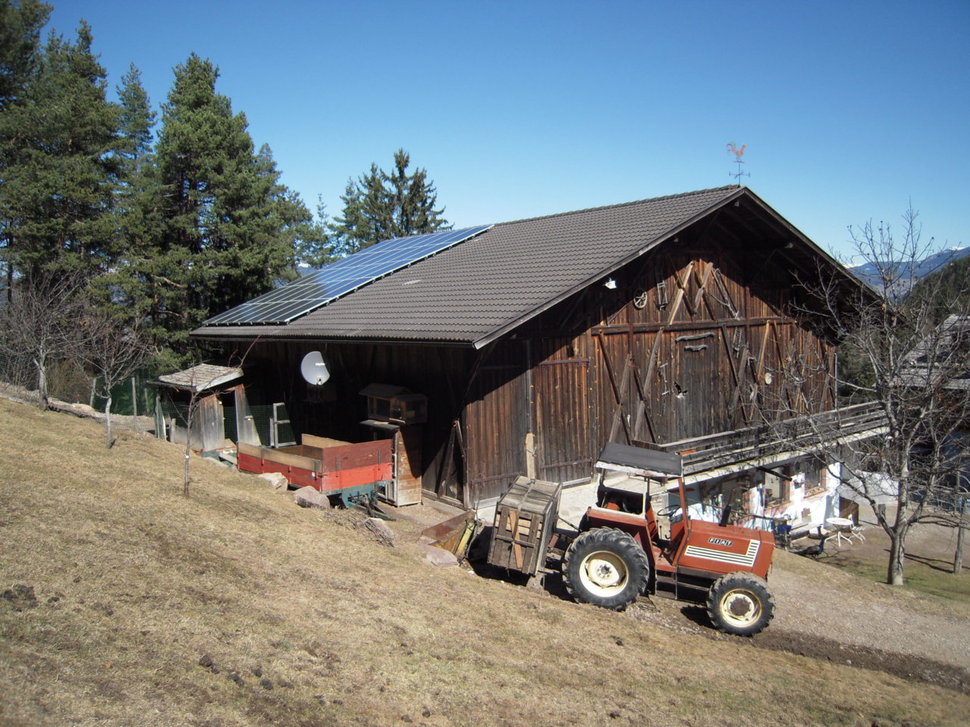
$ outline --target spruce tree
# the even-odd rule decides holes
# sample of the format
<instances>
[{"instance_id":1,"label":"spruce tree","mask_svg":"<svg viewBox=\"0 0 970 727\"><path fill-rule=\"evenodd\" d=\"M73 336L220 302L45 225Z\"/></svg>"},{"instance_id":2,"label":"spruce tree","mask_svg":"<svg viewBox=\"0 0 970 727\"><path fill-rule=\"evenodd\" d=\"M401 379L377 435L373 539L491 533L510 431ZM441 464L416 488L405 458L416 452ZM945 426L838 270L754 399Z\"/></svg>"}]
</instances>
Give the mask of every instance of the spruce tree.
<instances>
[{"instance_id":1,"label":"spruce tree","mask_svg":"<svg viewBox=\"0 0 970 727\"><path fill-rule=\"evenodd\" d=\"M410 162L409 154L401 149L394 154L394 170L390 175L384 174L383 181L390 186L396 237L432 232L448 227L448 223L441 216L443 209L435 209L437 195L433 183L428 179L426 169L418 168L411 174L406 173Z\"/></svg>"},{"instance_id":2,"label":"spruce tree","mask_svg":"<svg viewBox=\"0 0 970 727\"><path fill-rule=\"evenodd\" d=\"M332 246L324 223L326 216L322 205L318 208L320 220L315 220L299 195L280 182L280 175L268 144L263 144L257 156L257 163L267 196L270 200L274 227L279 230L279 236L294 252L297 262L317 266L332 261ZM284 273L288 279L296 276L296 270L289 270Z\"/></svg>"},{"instance_id":3,"label":"spruce tree","mask_svg":"<svg viewBox=\"0 0 970 727\"><path fill-rule=\"evenodd\" d=\"M442 216L444 209L436 209L437 193L424 168L418 168L412 174L407 171L410 161L409 154L401 148L394 154L394 170L388 174L373 163L369 172L354 180L349 180L344 194L341 198L344 205L342 216L335 219L332 229L336 239L337 250L342 254L351 254L382 240L449 229L450 225Z\"/></svg>"},{"instance_id":4,"label":"spruce tree","mask_svg":"<svg viewBox=\"0 0 970 727\"><path fill-rule=\"evenodd\" d=\"M105 72L91 50L92 39L89 27L82 21L73 43L51 34L19 98L11 99L0 112L0 217L4 225L6 262L26 278L72 270L89 277L108 269L117 252L117 238L111 209L117 181L118 107L106 100Z\"/></svg>"},{"instance_id":5,"label":"spruce tree","mask_svg":"<svg viewBox=\"0 0 970 727\"><path fill-rule=\"evenodd\" d=\"M311 224L309 231L297 240L296 251L298 267L318 268L336 260L335 242L333 236L330 232L331 226L325 204L318 198L316 217Z\"/></svg>"}]
</instances>

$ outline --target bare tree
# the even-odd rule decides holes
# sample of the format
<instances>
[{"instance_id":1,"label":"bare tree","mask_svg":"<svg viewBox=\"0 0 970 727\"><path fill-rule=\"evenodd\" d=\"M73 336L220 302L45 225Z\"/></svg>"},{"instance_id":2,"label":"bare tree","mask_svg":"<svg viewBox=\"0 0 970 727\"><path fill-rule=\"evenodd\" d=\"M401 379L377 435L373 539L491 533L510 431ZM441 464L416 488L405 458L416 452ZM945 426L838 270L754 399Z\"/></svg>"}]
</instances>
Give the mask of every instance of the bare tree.
<instances>
[{"instance_id":1,"label":"bare tree","mask_svg":"<svg viewBox=\"0 0 970 727\"><path fill-rule=\"evenodd\" d=\"M84 281L80 276L62 275L51 275L18 281L14 286L12 300L0 309L0 349L9 356L23 357L29 361L35 375L40 409L47 409L49 405L48 378L49 365L58 359L68 355L77 339L77 328L81 307L80 293L84 286Z\"/></svg>"},{"instance_id":2,"label":"bare tree","mask_svg":"<svg viewBox=\"0 0 970 727\"><path fill-rule=\"evenodd\" d=\"M112 390L120 383L135 373L153 353L152 349L142 336L136 324L127 323L106 309L88 306L79 320L78 337L72 352L94 373L98 392L105 400L104 408L106 431L106 445L109 449L113 445L112 426Z\"/></svg>"},{"instance_id":3,"label":"bare tree","mask_svg":"<svg viewBox=\"0 0 970 727\"><path fill-rule=\"evenodd\" d=\"M816 305L822 307L841 345L839 387L846 402L871 402L882 413L884 436L841 442L841 484L873 507L877 521L891 542L886 582L898 586L904 583L905 540L913 524L926 520L949 521L950 516L933 504L951 502L965 461L962 433L970 421L970 389L966 379L970 365L970 325L957 324L967 312L968 285L944 287L940 275L922 279L919 295L908 295L919 264L933 252L932 240L922 243L917 214L910 208L903 217L902 239L897 238L888 224L866 224L860 229L850 228L856 251L872 272L869 285L849 286L836 278L802 282ZM794 365L782 375L797 381L805 377ZM833 440L833 433L818 427L818 442ZM958 315L944 323L937 319L941 309Z\"/></svg>"}]
</instances>

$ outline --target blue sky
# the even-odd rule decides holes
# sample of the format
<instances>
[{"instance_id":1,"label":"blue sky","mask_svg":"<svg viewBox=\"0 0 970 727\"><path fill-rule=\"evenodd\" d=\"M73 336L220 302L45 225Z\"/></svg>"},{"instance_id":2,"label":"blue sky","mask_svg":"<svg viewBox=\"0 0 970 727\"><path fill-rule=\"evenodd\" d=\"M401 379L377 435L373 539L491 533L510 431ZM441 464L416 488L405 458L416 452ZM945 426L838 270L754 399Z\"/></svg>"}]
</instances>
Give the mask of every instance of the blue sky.
<instances>
[{"instance_id":1,"label":"blue sky","mask_svg":"<svg viewBox=\"0 0 970 727\"><path fill-rule=\"evenodd\" d=\"M885 219L899 228L908 204L920 213L924 236L942 245L970 245L970 1L798 2L458 2L254 0L53 0L52 28L72 36L80 18L88 20L112 90L134 62L156 107L166 99L175 67L193 51L220 66L219 88L248 119L255 144L269 143L285 181L313 209L320 196L333 216L346 183L376 163L388 169L395 150L403 146L434 181L447 218L460 228L730 184L735 166L725 144L746 144L744 183L821 246L844 257L851 251L847 226Z\"/></svg>"}]
</instances>

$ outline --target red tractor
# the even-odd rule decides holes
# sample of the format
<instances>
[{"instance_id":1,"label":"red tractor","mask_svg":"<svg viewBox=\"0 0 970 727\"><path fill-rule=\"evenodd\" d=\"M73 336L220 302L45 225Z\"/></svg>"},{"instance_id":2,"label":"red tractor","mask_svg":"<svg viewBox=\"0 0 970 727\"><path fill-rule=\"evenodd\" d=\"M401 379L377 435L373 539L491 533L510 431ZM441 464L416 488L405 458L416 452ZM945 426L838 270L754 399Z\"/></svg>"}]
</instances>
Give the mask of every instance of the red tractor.
<instances>
[{"instance_id":1,"label":"red tractor","mask_svg":"<svg viewBox=\"0 0 970 727\"><path fill-rule=\"evenodd\" d=\"M580 531L563 555L561 567L566 589L575 600L617 610L624 609L642 594L654 594L706 604L708 615L718 630L737 635L753 635L764 629L773 617L774 603L766 581L773 557L774 537L770 532L727 524L727 512L719 523L689 519L680 457L676 454L611 443L605 446L596 465L601 473L596 505L589 507L580 525ZM651 480L672 492L675 481L680 501L655 513L650 497ZM626 474L626 478L608 485L606 472ZM662 536L657 519L669 519L669 533Z\"/></svg>"}]
</instances>

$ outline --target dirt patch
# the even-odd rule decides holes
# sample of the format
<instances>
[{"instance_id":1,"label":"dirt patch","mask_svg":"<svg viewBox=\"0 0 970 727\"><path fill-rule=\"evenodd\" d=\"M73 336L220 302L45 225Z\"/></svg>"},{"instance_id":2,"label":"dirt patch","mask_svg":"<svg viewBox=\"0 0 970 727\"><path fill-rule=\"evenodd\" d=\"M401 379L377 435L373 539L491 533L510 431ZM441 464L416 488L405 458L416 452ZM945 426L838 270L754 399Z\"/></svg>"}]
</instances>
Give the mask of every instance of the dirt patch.
<instances>
[{"instance_id":1,"label":"dirt patch","mask_svg":"<svg viewBox=\"0 0 970 727\"><path fill-rule=\"evenodd\" d=\"M714 631L703 607L655 597L642 599L629 609L635 619L674 631L704 636L715 641L732 643L743 648L757 648L812 658L823 662L882 672L910 681L933 685L970 695L970 672L960 667L923 656L839 641L819 634L782 628L775 624L763 632L751 638L733 636Z\"/></svg>"},{"instance_id":2,"label":"dirt patch","mask_svg":"<svg viewBox=\"0 0 970 727\"><path fill-rule=\"evenodd\" d=\"M768 629L750 640L751 645L760 648L790 653L854 667L884 672L906 680L922 682L970 694L970 673L963 669L926 658L855 645L850 645L822 637L778 629ZM737 637L728 637L736 641Z\"/></svg>"}]
</instances>

